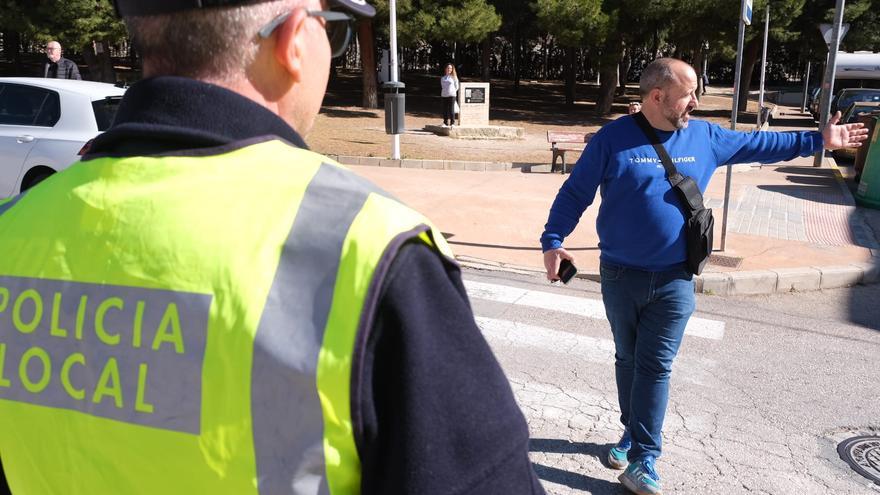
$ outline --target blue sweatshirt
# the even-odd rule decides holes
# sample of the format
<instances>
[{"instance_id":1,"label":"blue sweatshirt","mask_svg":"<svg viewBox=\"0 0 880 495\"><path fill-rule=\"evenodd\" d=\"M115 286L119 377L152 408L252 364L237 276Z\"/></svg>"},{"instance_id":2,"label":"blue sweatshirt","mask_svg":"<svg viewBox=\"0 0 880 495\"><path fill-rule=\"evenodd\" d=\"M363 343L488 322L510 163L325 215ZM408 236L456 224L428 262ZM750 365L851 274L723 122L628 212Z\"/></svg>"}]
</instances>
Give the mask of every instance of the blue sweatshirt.
<instances>
[{"instance_id":1,"label":"blue sweatshirt","mask_svg":"<svg viewBox=\"0 0 880 495\"><path fill-rule=\"evenodd\" d=\"M561 247L564 239L573 231L585 209L592 203L598 188L602 198L596 226L600 242L601 260L642 270L657 271L671 268L687 260L684 233L684 208L665 177L665 170L655 151L632 116L624 116L605 126L591 139L573 171L560 189L550 211L541 242L544 251ZM679 172L693 178L704 192L717 166L748 162L774 163L812 154L822 149L823 141L819 132L757 132L745 133L726 129L704 121L691 120L687 128L674 131L655 130Z\"/></svg>"}]
</instances>

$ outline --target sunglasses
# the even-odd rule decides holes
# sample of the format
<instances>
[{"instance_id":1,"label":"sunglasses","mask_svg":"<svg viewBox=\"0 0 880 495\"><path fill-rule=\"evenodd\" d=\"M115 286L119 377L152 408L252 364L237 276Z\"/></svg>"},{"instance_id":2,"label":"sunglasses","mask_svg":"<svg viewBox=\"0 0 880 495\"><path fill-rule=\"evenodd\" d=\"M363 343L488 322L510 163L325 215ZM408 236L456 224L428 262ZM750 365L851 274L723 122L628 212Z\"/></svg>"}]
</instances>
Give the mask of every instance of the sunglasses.
<instances>
[{"instance_id":1,"label":"sunglasses","mask_svg":"<svg viewBox=\"0 0 880 495\"><path fill-rule=\"evenodd\" d=\"M307 11L308 17L319 17L325 20L327 34L331 49L331 56L334 58L338 57L345 53L352 36L352 25L354 17L346 13L334 11ZM266 39L270 37L276 28L285 22L292 15L291 11L278 16L261 28L258 33L261 38Z\"/></svg>"}]
</instances>

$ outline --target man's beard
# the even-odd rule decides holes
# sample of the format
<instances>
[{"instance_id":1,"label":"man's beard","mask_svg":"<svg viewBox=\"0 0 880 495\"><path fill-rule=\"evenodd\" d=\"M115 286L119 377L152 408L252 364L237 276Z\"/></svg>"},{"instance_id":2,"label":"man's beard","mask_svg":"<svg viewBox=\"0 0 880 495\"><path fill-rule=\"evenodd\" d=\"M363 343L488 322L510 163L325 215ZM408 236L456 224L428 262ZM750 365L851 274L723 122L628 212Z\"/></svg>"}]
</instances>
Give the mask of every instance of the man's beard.
<instances>
[{"instance_id":1,"label":"man's beard","mask_svg":"<svg viewBox=\"0 0 880 495\"><path fill-rule=\"evenodd\" d=\"M686 110L684 114L678 114L674 112L674 110L668 108L668 107L663 109L663 115L666 120L671 124L677 129L687 128L689 119L689 115L690 109Z\"/></svg>"}]
</instances>

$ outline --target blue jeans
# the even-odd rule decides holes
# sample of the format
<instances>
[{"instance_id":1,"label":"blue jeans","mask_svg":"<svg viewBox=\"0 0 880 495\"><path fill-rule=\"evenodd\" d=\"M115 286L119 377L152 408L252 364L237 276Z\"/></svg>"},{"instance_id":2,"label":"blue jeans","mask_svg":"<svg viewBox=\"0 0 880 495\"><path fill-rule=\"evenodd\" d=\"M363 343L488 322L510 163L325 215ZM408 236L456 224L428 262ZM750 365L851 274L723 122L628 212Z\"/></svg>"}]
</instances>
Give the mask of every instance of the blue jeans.
<instances>
[{"instance_id":1,"label":"blue jeans","mask_svg":"<svg viewBox=\"0 0 880 495\"><path fill-rule=\"evenodd\" d=\"M669 379L673 362L681 343L687 322L695 307L695 289L692 276L684 266L666 271L650 272L621 266L602 261L600 267L603 300L615 342L615 370L622 424L632 433L632 447L627 455L631 462L645 455L659 457L661 452L661 432L667 406L669 390Z\"/></svg>"}]
</instances>

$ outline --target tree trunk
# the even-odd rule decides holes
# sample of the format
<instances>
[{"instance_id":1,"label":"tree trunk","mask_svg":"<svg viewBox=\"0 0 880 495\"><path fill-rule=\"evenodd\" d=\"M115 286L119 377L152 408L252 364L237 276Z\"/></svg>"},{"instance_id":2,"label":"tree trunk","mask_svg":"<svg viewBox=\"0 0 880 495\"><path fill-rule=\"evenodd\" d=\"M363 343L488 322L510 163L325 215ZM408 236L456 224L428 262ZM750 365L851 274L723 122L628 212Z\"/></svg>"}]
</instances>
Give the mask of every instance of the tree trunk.
<instances>
[{"instance_id":1,"label":"tree trunk","mask_svg":"<svg viewBox=\"0 0 880 495\"><path fill-rule=\"evenodd\" d=\"M362 99L362 108L373 109L378 108L378 96L376 76L376 62L374 46L374 36L371 20L361 20L358 24L358 42L360 46L361 55L363 96Z\"/></svg>"},{"instance_id":2,"label":"tree trunk","mask_svg":"<svg viewBox=\"0 0 880 495\"><path fill-rule=\"evenodd\" d=\"M101 81L116 84L116 76L110 48L111 48L111 44L110 40L105 38L100 42L100 49L97 55L98 63L100 67L101 77Z\"/></svg>"},{"instance_id":3,"label":"tree trunk","mask_svg":"<svg viewBox=\"0 0 880 495\"><path fill-rule=\"evenodd\" d=\"M705 91L704 85L703 72L703 68L704 66L703 61L706 54L702 48L698 50L695 57L693 66L697 75L697 79L698 85L696 93L698 99L702 96Z\"/></svg>"},{"instance_id":4,"label":"tree trunk","mask_svg":"<svg viewBox=\"0 0 880 495\"><path fill-rule=\"evenodd\" d=\"M83 48L83 56L89 69L89 79L94 81L112 83L116 82L115 74L109 48L109 42L106 40L88 42Z\"/></svg>"},{"instance_id":5,"label":"tree trunk","mask_svg":"<svg viewBox=\"0 0 880 495\"><path fill-rule=\"evenodd\" d=\"M547 79L548 54L548 41L546 36L544 36L541 41L542 41L541 55L542 55L541 79Z\"/></svg>"},{"instance_id":6,"label":"tree trunk","mask_svg":"<svg viewBox=\"0 0 880 495\"><path fill-rule=\"evenodd\" d=\"M84 80L96 80L100 81L99 76L100 70L98 67L97 57L95 56L94 49L91 43L87 43L86 45L83 45L82 52L83 57L88 68L88 72L80 71L81 75Z\"/></svg>"},{"instance_id":7,"label":"tree trunk","mask_svg":"<svg viewBox=\"0 0 880 495\"><path fill-rule=\"evenodd\" d=\"M660 57L660 37L658 31L654 31L653 35L653 39L652 50L653 58L649 62L654 60Z\"/></svg>"},{"instance_id":8,"label":"tree trunk","mask_svg":"<svg viewBox=\"0 0 880 495\"><path fill-rule=\"evenodd\" d=\"M482 63L482 81L488 82L491 78L491 68L490 64L492 52L493 37L491 34L482 44L481 65Z\"/></svg>"},{"instance_id":9,"label":"tree trunk","mask_svg":"<svg viewBox=\"0 0 880 495\"><path fill-rule=\"evenodd\" d=\"M619 84L617 94L621 96L625 95L628 71L631 65L631 50L624 45L623 52L619 66Z\"/></svg>"},{"instance_id":10,"label":"tree trunk","mask_svg":"<svg viewBox=\"0 0 880 495\"><path fill-rule=\"evenodd\" d=\"M13 61L13 75L32 75L30 74L22 74L21 53L20 49L21 39L20 34L15 31L6 31L4 34L4 49L6 59Z\"/></svg>"},{"instance_id":11,"label":"tree trunk","mask_svg":"<svg viewBox=\"0 0 880 495\"><path fill-rule=\"evenodd\" d=\"M738 111L745 111L747 107L750 85L755 65L759 58L759 51L762 45L762 38L757 37L747 43L744 49L742 65L742 71L740 80L739 97L739 102Z\"/></svg>"},{"instance_id":12,"label":"tree trunk","mask_svg":"<svg viewBox=\"0 0 880 495\"><path fill-rule=\"evenodd\" d=\"M521 63L521 31L519 23L517 23L515 28L513 46L514 84L514 93L518 94L520 85Z\"/></svg>"},{"instance_id":13,"label":"tree trunk","mask_svg":"<svg viewBox=\"0 0 880 495\"><path fill-rule=\"evenodd\" d=\"M596 116L603 116L611 113L614 97L615 90L618 84L618 73L623 47L620 40L611 39L606 44L600 62L600 84L599 93L596 106Z\"/></svg>"},{"instance_id":14,"label":"tree trunk","mask_svg":"<svg viewBox=\"0 0 880 495\"><path fill-rule=\"evenodd\" d=\"M565 102L567 106L573 106L575 100L576 68L576 49L573 47L564 47L565 59L564 65L565 75Z\"/></svg>"}]
</instances>

